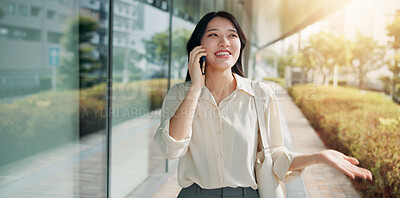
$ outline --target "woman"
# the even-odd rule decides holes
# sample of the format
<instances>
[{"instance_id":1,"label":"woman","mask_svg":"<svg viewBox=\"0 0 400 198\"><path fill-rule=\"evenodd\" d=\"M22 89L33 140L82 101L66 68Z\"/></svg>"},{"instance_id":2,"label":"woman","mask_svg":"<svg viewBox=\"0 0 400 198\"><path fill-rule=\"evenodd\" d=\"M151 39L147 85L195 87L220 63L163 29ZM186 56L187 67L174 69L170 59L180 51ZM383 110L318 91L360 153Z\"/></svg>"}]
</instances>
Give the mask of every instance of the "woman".
<instances>
[{"instance_id":1,"label":"woman","mask_svg":"<svg viewBox=\"0 0 400 198\"><path fill-rule=\"evenodd\" d=\"M265 104L266 111L278 109L277 116L266 117L270 115L265 111L266 119L270 121L267 127L274 134L269 138L271 148L278 148L272 154L274 174L282 181L287 182L299 177L305 167L313 164L324 163L340 170L352 178L356 176L373 180L370 171L356 166L358 162L356 158L349 157L337 151L329 150L311 154L301 154L288 151L283 146L281 125L278 106L275 96L267 84L261 83L260 87L261 93L256 93L251 86L251 80L244 78L242 71L241 56L246 43L245 36L235 17L226 12L212 12L205 15L198 23L187 45L187 50L189 58L188 71L186 82L175 85L170 90L164 100L162 109L161 124L154 137L156 143L167 158L172 159L179 158L178 175L178 183L183 188L180 192L178 197L219 197L229 195L240 197L259 197L257 190L257 184L254 173L255 155L260 146L257 117L254 99L255 94L260 94L269 98L269 104ZM205 75L202 75L199 61L202 56L206 56L206 66Z\"/></svg>"}]
</instances>

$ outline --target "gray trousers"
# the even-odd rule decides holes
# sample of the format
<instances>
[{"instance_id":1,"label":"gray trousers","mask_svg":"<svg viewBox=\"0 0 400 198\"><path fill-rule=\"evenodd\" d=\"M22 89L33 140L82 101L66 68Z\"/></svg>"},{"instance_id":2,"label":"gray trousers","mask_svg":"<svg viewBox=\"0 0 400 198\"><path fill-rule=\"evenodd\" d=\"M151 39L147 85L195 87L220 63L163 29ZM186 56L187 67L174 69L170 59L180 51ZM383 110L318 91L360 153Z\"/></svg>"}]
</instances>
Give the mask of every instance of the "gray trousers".
<instances>
[{"instance_id":1,"label":"gray trousers","mask_svg":"<svg viewBox=\"0 0 400 198\"><path fill-rule=\"evenodd\" d=\"M237 198L241 197L252 198L259 198L258 191L253 189L249 187L246 188L242 187L234 188L228 187L213 189L204 189L199 186L195 183L190 186L181 190L178 196L178 198L229 198Z\"/></svg>"}]
</instances>

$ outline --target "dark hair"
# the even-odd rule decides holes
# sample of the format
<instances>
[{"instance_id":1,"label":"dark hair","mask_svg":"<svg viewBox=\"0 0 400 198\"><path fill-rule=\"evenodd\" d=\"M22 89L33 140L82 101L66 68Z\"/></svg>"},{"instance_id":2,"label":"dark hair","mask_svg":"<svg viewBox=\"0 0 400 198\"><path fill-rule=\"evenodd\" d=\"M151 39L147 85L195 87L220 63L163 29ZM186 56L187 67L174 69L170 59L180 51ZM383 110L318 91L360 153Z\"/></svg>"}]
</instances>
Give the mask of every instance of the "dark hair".
<instances>
[{"instance_id":1,"label":"dark hair","mask_svg":"<svg viewBox=\"0 0 400 198\"><path fill-rule=\"evenodd\" d=\"M206 28L208 24L213 18L218 17L222 17L227 19L230 20L235 27L238 33L241 45L240 52L237 62L231 67L231 71L243 77L244 77L242 66L242 52L246 44L247 40L244 33L235 17L231 14L227 12L223 11L218 11L220 12L211 12L207 14L199 21L194 30L187 44L187 51L188 57L189 59L190 52L197 46L201 45L201 43L200 42L205 32ZM185 82L186 81L191 81L191 76L190 78L189 70L187 70L187 74Z\"/></svg>"}]
</instances>

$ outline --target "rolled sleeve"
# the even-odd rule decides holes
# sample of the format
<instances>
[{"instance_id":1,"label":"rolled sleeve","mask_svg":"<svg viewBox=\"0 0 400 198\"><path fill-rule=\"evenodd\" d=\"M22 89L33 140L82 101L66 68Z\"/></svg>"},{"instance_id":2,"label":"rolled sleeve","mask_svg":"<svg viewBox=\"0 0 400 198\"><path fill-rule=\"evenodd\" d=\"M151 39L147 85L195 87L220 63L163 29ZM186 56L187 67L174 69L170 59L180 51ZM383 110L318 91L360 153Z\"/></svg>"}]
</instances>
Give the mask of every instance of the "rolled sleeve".
<instances>
[{"instance_id":1,"label":"rolled sleeve","mask_svg":"<svg viewBox=\"0 0 400 198\"><path fill-rule=\"evenodd\" d=\"M162 137L167 146L171 148L175 148L178 149L186 147L189 143L191 138L191 130L188 136L185 139L176 141L172 136L169 135L169 120L167 120L163 122L159 129L160 130L161 130Z\"/></svg>"},{"instance_id":2,"label":"rolled sleeve","mask_svg":"<svg viewBox=\"0 0 400 198\"><path fill-rule=\"evenodd\" d=\"M290 171L289 172L289 168L292 162L300 153L290 151L284 146L283 141L284 141L283 136L284 125L282 117L278 100L274 92L269 86L264 83L260 83L261 93L264 98L265 102L264 106L265 110L264 115L267 128L268 137L270 145L271 150L271 154L273 162L273 170L276 176L282 181L287 183L301 176L304 170L304 168L300 170Z\"/></svg>"},{"instance_id":3,"label":"rolled sleeve","mask_svg":"<svg viewBox=\"0 0 400 198\"><path fill-rule=\"evenodd\" d=\"M170 124L170 120L175 113L181 103L181 100L179 100L179 89L176 84L170 90L165 98L163 102L161 113L161 120L160 125L157 130L154 137L154 141L155 143L161 151L164 156L169 159L176 159L181 157L185 155L187 151L191 138L192 130L191 128L186 138L182 140L176 140L171 136L169 132Z\"/></svg>"},{"instance_id":4,"label":"rolled sleeve","mask_svg":"<svg viewBox=\"0 0 400 198\"><path fill-rule=\"evenodd\" d=\"M181 140L176 140L171 136L169 134L169 125L170 119L168 119L163 121L158 129L154 138L155 141L158 146L165 157L169 159L176 159L181 157L185 154L186 154L191 138L191 130L188 135L185 139Z\"/></svg>"},{"instance_id":5,"label":"rolled sleeve","mask_svg":"<svg viewBox=\"0 0 400 198\"><path fill-rule=\"evenodd\" d=\"M300 177L303 172L305 168L298 170L293 171L289 171L289 168L292 162L299 153L289 151L286 147L281 147L272 153L273 166L273 170L276 176L282 181L286 183L294 180Z\"/></svg>"}]
</instances>

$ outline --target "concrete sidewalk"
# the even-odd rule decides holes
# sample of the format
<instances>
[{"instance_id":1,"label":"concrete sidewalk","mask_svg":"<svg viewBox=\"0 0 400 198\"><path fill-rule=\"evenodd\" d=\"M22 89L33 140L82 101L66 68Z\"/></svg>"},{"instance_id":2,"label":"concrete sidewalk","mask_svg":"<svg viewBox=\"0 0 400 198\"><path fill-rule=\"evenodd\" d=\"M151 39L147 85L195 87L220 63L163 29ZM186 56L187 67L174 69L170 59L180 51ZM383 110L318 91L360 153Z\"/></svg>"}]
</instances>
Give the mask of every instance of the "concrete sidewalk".
<instances>
[{"instance_id":1,"label":"concrete sidewalk","mask_svg":"<svg viewBox=\"0 0 400 198\"><path fill-rule=\"evenodd\" d=\"M288 198L305 197L313 198L348 197L360 197L347 177L339 171L326 165L314 165L306 169L302 176L302 178L294 181L297 184L292 184L286 185L286 194ZM300 110L294 103L291 98L281 86L272 82L267 83L272 87L280 101L281 110L285 116L288 124L289 134L285 134L285 145L288 144L288 148L297 152L308 153L316 152L325 149L325 147L319 137L303 115ZM176 172L173 172L167 181L155 195L154 198L176 197L181 189L178 185L176 176Z\"/></svg>"},{"instance_id":2,"label":"concrete sidewalk","mask_svg":"<svg viewBox=\"0 0 400 198\"><path fill-rule=\"evenodd\" d=\"M320 151L326 149L326 148L315 131L311 126L300 110L295 104L292 99L288 94L286 90L279 85L274 83L269 83L274 90L280 102L281 110L284 114L287 120L291 138L295 151L305 153L311 153ZM356 198L360 197L347 177L341 172L326 165L321 164L319 165L314 165L306 169L302 176L309 198L352 197Z\"/></svg>"}]
</instances>

